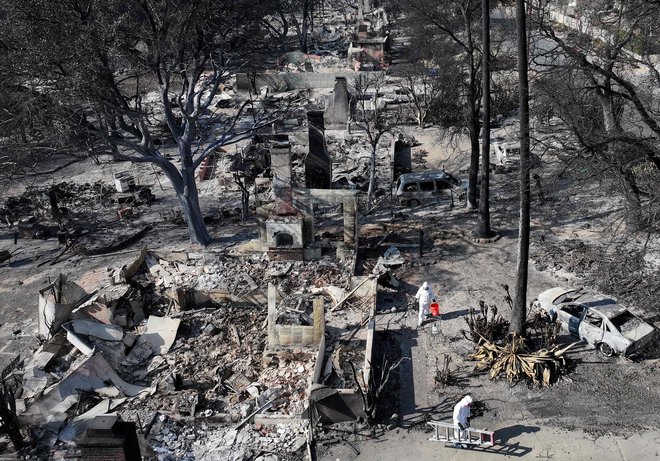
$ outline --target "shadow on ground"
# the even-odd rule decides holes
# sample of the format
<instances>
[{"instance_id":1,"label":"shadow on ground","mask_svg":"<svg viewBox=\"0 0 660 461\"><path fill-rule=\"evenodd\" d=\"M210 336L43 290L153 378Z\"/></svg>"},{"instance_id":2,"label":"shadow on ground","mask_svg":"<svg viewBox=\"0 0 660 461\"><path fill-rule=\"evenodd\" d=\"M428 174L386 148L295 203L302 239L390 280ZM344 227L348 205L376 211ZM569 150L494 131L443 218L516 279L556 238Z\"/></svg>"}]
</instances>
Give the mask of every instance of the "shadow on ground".
<instances>
[{"instance_id":1,"label":"shadow on ground","mask_svg":"<svg viewBox=\"0 0 660 461\"><path fill-rule=\"evenodd\" d=\"M537 426L531 426L516 424L518 425L511 426L507 428L499 429L496 432L496 439L499 443L504 444L508 443L510 440L515 438L523 434L529 434L539 432L540 428Z\"/></svg>"}]
</instances>

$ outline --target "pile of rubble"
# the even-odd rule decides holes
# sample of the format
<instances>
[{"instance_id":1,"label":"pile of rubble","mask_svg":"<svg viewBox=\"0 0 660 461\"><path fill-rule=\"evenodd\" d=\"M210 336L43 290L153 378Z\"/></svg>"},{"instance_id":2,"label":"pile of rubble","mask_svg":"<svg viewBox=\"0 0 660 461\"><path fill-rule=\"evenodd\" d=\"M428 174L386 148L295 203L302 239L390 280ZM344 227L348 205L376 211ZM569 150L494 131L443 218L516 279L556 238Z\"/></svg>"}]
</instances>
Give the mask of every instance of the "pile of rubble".
<instances>
[{"instance_id":1,"label":"pile of rubble","mask_svg":"<svg viewBox=\"0 0 660 461\"><path fill-rule=\"evenodd\" d=\"M57 236L61 244L77 241L81 245L85 245L85 238L90 239L93 230L105 229L108 233L110 225L134 216L143 211L156 199L149 187L134 187L122 194L113 186L101 181L93 183L78 184L71 182L64 182L46 187L29 187L22 195L9 197L0 204L0 227L12 227L15 234L27 238L45 239ZM104 214L98 210L112 210ZM92 240L101 238L97 234ZM93 222L97 226L89 226Z\"/></svg>"},{"instance_id":2,"label":"pile of rubble","mask_svg":"<svg viewBox=\"0 0 660 461\"><path fill-rule=\"evenodd\" d=\"M48 187L28 187L25 193L18 196L9 196L0 206L0 221L16 225L20 219L31 216L37 218L52 218L52 196L61 215L75 214L79 209L96 205L109 205L116 191L114 187L102 181L98 181L94 183L77 184L72 182L64 182Z\"/></svg>"},{"instance_id":3,"label":"pile of rubble","mask_svg":"<svg viewBox=\"0 0 660 461\"><path fill-rule=\"evenodd\" d=\"M241 297L256 290L264 291L269 282L276 284L281 292L298 291L305 291L312 288L329 285L347 286L348 280L345 269L329 258L325 258L318 261L297 261L285 262L269 261L265 254L256 254L245 256L235 256L223 254L204 256L200 254L179 252L160 255L148 252L145 256L145 270L138 273L131 280L144 288L153 289L164 296L172 289L192 289L203 292L221 291ZM112 275L119 284L124 277L119 269Z\"/></svg>"},{"instance_id":4,"label":"pile of rubble","mask_svg":"<svg viewBox=\"0 0 660 461\"><path fill-rule=\"evenodd\" d=\"M218 461L252 459L263 461L276 461L282 459L297 459L295 453L300 451L307 443L308 424L304 421L277 424L277 427L263 425L259 423L247 426L240 430L222 427L212 423L202 422L183 421L160 414L152 430L157 434L150 438L150 443L161 460L168 461L189 461L203 459L207 461Z\"/></svg>"},{"instance_id":5,"label":"pile of rubble","mask_svg":"<svg viewBox=\"0 0 660 461\"><path fill-rule=\"evenodd\" d=\"M310 196L322 203L303 216L318 219L317 233L322 239L308 238L309 247L295 247L297 257L286 260L290 244L285 238L269 247L271 258L259 248L240 248L261 253L162 251L132 253L120 268L108 270L106 284L90 294L62 275L39 292L39 332L43 341L21 368L12 370L18 419L24 436L28 431L41 450L84 458L91 441L129 421L143 457L162 460L295 459L311 440L309 423L320 420L320 409L341 406L339 420L354 419L364 412L355 389L360 378L368 384L375 324L369 321L375 311L376 280L406 261L394 246L381 257L372 275L351 281L355 264L357 216L355 194L342 191L327 198L322 194ZM85 236L68 232L80 218L87 224L103 221L96 210L111 207L114 222L127 220L141 206L155 200L149 189L137 187L129 171L115 174L115 187L101 183L78 185L63 183L50 188L29 190L24 196L7 201L0 210L0 219L8 225L54 223L75 254L88 256L117 251L128 239L98 248L104 231L109 237L117 232L107 222ZM371 152L365 133L348 133L328 142L333 152L321 158L324 189L334 180L348 188L366 188ZM323 54L288 53L278 63L286 72L345 69L349 21L337 14L311 40L323 44ZM285 166L273 178L286 178L290 195L292 178L316 184L316 178L306 175L315 134L326 129L323 115L306 113L309 120L320 121L295 148L282 153L278 142L269 152L272 169L274 156L286 157ZM308 108L325 106L325 95L310 103L307 90L274 94L273 99L293 98L300 103L299 118L284 120L284 127L299 129ZM266 189L267 153L257 147L242 165L254 177L254 184ZM389 178L390 138L376 147L378 177ZM219 162L219 184L233 182L236 162ZM283 212L277 225L301 224L300 212L293 221ZM348 126L349 107L338 111L340 122L332 126ZM214 168L208 164L200 168L200 180L211 178ZM325 308L336 321L326 336ZM223 105L231 107L235 95L227 93ZM336 167L334 179L329 166L334 152ZM263 191L261 199L283 198ZM336 252L338 260L322 255ZM301 261L310 253L315 261ZM300 236L281 231L281 236ZM310 191L322 187L306 185ZM289 75L291 82L302 78Z\"/></svg>"},{"instance_id":6,"label":"pile of rubble","mask_svg":"<svg viewBox=\"0 0 660 461\"><path fill-rule=\"evenodd\" d=\"M319 262L270 262L262 255L242 257L213 254L149 252L146 248L128 257L120 269L108 270L107 285L90 294L62 275L39 292L39 333L45 340L23 367L12 371L18 415L23 432L28 431L41 449L78 453L76 445L83 435L111 421L137 421L137 435L163 459L230 459L243 453L292 453L306 445L307 422L300 419L307 407L319 349L305 346L268 349L266 298L257 296L267 282L276 283L283 307L295 298L283 293L296 293L308 300L322 287L330 285L346 296L346 292L336 286L351 286L344 270L333 261L325 258ZM336 369L344 371L343 382L352 380L348 370L338 364ZM219 295L216 299L194 288L201 287ZM356 364L365 361L363 356L353 357Z\"/></svg>"}]
</instances>

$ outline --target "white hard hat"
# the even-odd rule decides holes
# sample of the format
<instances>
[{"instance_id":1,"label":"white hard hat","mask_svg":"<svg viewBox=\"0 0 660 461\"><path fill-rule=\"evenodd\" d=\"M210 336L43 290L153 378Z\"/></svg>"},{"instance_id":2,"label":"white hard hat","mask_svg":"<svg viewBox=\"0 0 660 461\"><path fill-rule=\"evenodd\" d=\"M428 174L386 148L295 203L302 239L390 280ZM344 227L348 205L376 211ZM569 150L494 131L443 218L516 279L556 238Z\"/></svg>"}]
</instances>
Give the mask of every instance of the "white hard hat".
<instances>
[{"instance_id":1,"label":"white hard hat","mask_svg":"<svg viewBox=\"0 0 660 461\"><path fill-rule=\"evenodd\" d=\"M466 404L469 405L473 403L473 398L469 395L467 395L464 399Z\"/></svg>"},{"instance_id":2,"label":"white hard hat","mask_svg":"<svg viewBox=\"0 0 660 461\"><path fill-rule=\"evenodd\" d=\"M426 282L424 282L422 286L423 289L428 289L428 283Z\"/></svg>"}]
</instances>

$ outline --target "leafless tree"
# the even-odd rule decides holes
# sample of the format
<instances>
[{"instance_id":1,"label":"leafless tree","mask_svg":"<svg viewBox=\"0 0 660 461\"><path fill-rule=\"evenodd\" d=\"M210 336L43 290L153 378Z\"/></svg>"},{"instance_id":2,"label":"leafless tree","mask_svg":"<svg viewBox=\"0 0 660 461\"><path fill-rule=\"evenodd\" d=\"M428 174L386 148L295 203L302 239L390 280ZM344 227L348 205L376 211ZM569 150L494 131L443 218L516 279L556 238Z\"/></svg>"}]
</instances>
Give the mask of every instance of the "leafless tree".
<instances>
[{"instance_id":1,"label":"leafless tree","mask_svg":"<svg viewBox=\"0 0 660 461\"><path fill-rule=\"evenodd\" d=\"M411 107L414 118L419 127L424 127L428 120L436 113L443 111L438 107L445 104L450 108L457 97L455 83L446 70L428 60L420 59L419 61L409 64L400 66L396 72L401 76L398 85L400 93L406 96L406 103Z\"/></svg>"},{"instance_id":2,"label":"leafless tree","mask_svg":"<svg viewBox=\"0 0 660 461\"><path fill-rule=\"evenodd\" d=\"M311 26L313 28L313 16L314 10L317 0L276 0L272 7L273 11L277 11L279 22L284 30L288 31L289 25L292 25L295 31L300 49L304 53L308 53L308 40ZM281 36L286 37L283 31Z\"/></svg>"},{"instance_id":3,"label":"leafless tree","mask_svg":"<svg viewBox=\"0 0 660 461\"><path fill-rule=\"evenodd\" d=\"M24 80L41 82L40 91L57 103L51 106L51 116L77 129L79 143L93 142L111 146L111 153L120 159L138 163L151 163L159 167L171 182L187 223L191 242L206 245L211 241L199 203L195 172L204 160L220 147L249 137L272 119L248 100L232 112L218 110L216 97L234 72L243 66L260 34L260 21L264 14L259 3L245 0L220 1L204 0L189 2L181 0L161 0L130 2L119 0L96 2L57 0L46 2L42 0L10 1L5 3L6 19L12 26L6 40L11 58L21 63ZM164 155L156 138L161 127L178 151L178 161L172 161ZM242 117L248 108L260 116ZM260 108L267 103L259 101Z\"/></svg>"},{"instance_id":4,"label":"leafless tree","mask_svg":"<svg viewBox=\"0 0 660 461\"><path fill-rule=\"evenodd\" d=\"M378 148L385 135L390 134L394 128L401 123L400 114L387 113L384 103L380 97L385 81L385 75L380 73L374 74L359 73L353 81L352 88L356 101L356 107L354 121L355 126L366 134L370 149L369 181L368 185L367 198L368 210L372 207L373 203L376 174L376 165Z\"/></svg>"},{"instance_id":5,"label":"leafless tree","mask_svg":"<svg viewBox=\"0 0 660 461\"><path fill-rule=\"evenodd\" d=\"M463 133L467 130L470 142L470 159L467 208L477 208L477 188L480 158L480 145L479 138L481 127L480 114L482 107L481 68L483 60L482 53L482 2L478 0L402 0L401 4L406 13L403 23L411 33L414 53L425 52L429 60L447 77L451 75L450 79L458 91L457 98L462 109L458 117L454 113L454 104L445 104L436 107L440 112L447 111L450 116L447 120ZM508 51L505 45L507 31L500 28L491 28L490 39L490 57L500 63L507 62ZM510 3L505 0L490 0L489 8ZM441 120L445 117L441 114L431 114L431 118Z\"/></svg>"},{"instance_id":6,"label":"leafless tree","mask_svg":"<svg viewBox=\"0 0 660 461\"><path fill-rule=\"evenodd\" d=\"M443 53L459 54L465 77L464 87L465 91L465 119L469 134L471 147L468 194L468 208L477 208L477 183L479 167L479 135L480 127L479 114L481 107L481 96L479 84L481 62L481 50L479 44L479 20L481 16L481 0L451 0L440 2L429 0L403 0L410 23L410 27L417 27L426 42L437 40L436 46L441 47Z\"/></svg>"},{"instance_id":7,"label":"leafless tree","mask_svg":"<svg viewBox=\"0 0 660 461\"><path fill-rule=\"evenodd\" d=\"M376 417L376 412L380 398L388 383L391 377L392 372L396 371L404 360L409 360L409 357L401 357L397 360L391 363L384 355L377 374L373 367L369 377L369 382L365 384L364 378L360 379L353 363L349 362L358 391L363 403L363 410L367 417L368 421L373 421Z\"/></svg>"},{"instance_id":8,"label":"leafless tree","mask_svg":"<svg viewBox=\"0 0 660 461\"><path fill-rule=\"evenodd\" d=\"M595 0L582 10L580 19L564 15L550 2L543 0L530 1L532 22L547 45L537 47L535 58L539 76L534 86L540 120L547 122L554 116L566 130L558 135L545 136L551 143L562 146L556 152L561 161L570 164L580 163L601 178L610 180L627 205L626 221L632 231L658 229L660 170L660 108L656 91L660 83L660 68L651 55L660 53L660 45L652 33L660 20L660 4L638 0L616 3ZM565 21L569 29L560 29L554 19Z\"/></svg>"},{"instance_id":9,"label":"leafless tree","mask_svg":"<svg viewBox=\"0 0 660 461\"><path fill-rule=\"evenodd\" d=\"M0 382L0 431L8 436L16 450L20 450L24 444L23 437L20 432L20 428L17 416L15 399L15 395L10 386L4 378Z\"/></svg>"}]
</instances>

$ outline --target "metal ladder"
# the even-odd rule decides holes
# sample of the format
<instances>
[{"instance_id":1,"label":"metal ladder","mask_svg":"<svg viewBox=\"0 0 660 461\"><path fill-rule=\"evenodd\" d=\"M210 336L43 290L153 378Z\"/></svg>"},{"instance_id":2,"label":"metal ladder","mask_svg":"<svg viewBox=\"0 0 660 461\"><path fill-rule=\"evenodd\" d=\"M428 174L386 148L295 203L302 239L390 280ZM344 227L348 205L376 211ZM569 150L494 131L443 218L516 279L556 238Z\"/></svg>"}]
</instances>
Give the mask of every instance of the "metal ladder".
<instances>
[{"instance_id":1,"label":"metal ladder","mask_svg":"<svg viewBox=\"0 0 660 461\"><path fill-rule=\"evenodd\" d=\"M448 443L454 443L485 447L490 447L495 445L494 440L494 431L483 430L471 428L463 430L467 433L467 437L461 437L461 432L457 425L451 423L438 421L431 421L426 423L435 429L435 435L427 440ZM441 428L444 428L444 435L441 435Z\"/></svg>"}]
</instances>

